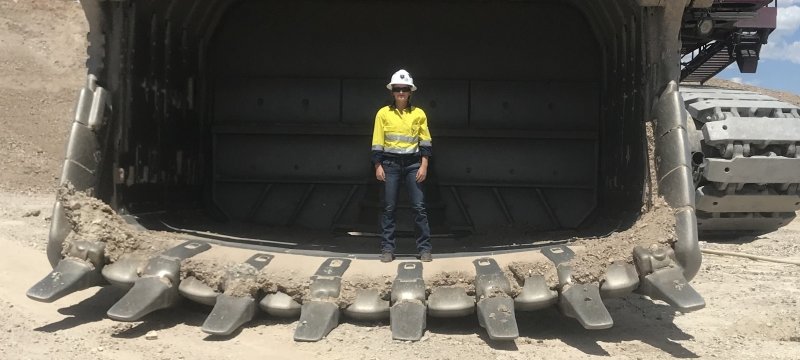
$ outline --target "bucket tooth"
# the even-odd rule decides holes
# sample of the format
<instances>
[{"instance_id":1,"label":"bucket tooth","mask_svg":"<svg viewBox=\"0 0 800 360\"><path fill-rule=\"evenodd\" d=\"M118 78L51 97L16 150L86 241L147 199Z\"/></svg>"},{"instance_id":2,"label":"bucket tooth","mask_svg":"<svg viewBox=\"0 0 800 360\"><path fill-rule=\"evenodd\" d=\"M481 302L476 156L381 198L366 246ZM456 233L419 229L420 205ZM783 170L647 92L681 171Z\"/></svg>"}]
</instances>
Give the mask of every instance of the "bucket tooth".
<instances>
[{"instance_id":1,"label":"bucket tooth","mask_svg":"<svg viewBox=\"0 0 800 360\"><path fill-rule=\"evenodd\" d=\"M330 331L338 325L340 313L339 306L332 300L340 296L342 277L352 261L344 258L329 258L322 264L311 278L312 282L309 287L309 296L311 300L302 305L299 323L294 335L294 340L310 342L318 341L325 337Z\"/></svg>"},{"instance_id":2,"label":"bucket tooth","mask_svg":"<svg viewBox=\"0 0 800 360\"><path fill-rule=\"evenodd\" d=\"M381 299L380 291L374 289L358 289L356 295L356 297L353 303L347 307L344 311L347 316L359 320L372 321L385 319L389 317L389 301Z\"/></svg>"},{"instance_id":3,"label":"bucket tooth","mask_svg":"<svg viewBox=\"0 0 800 360\"><path fill-rule=\"evenodd\" d=\"M511 288L510 283L494 259L486 257L474 260L473 263L476 269L476 276L475 281L478 319L480 326L485 327L491 340L515 340L519 335L514 308L514 301L509 295Z\"/></svg>"},{"instance_id":4,"label":"bucket tooth","mask_svg":"<svg viewBox=\"0 0 800 360\"><path fill-rule=\"evenodd\" d=\"M536 275L526 278L520 294L514 299L515 309L522 311L532 311L542 309L557 303L558 299L558 294L547 285L545 278L541 275Z\"/></svg>"},{"instance_id":5,"label":"bucket tooth","mask_svg":"<svg viewBox=\"0 0 800 360\"><path fill-rule=\"evenodd\" d=\"M509 297L502 296L487 298L480 300L477 304L477 309L479 324L486 329L490 339L495 340L505 340L503 341L513 340L519 337L519 332L515 316L514 304L514 300Z\"/></svg>"},{"instance_id":6,"label":"bucket tooth","mask_svg":"<svg viewBox=\"0 0 800 360\"><path fill-rule=\"evenodd\" d=\"M229 335L244 324L250 321L254 317L256 309L255 299L249 296L240 297L221 294L216 299L216 304L202 326L202 331L212 335L219 335L224 336Z\"/></svg>"},{"instance_id":7,"label":"bucket tooth","mask_svg":"<svg viewBox=\"0 0 800 360\"><path fill-rule=\"evenodd\" d=\"M302 305L300 318L298 326L295 331L294 336L294 341L313 342L321 340L333 329L338 325L340 312L337 304L332 302L324 301L310 301Z\"/></svg>"},{"instance_id":8,"label":"bucket tooth","mask_svg":"<svg viewBox=\"0 0 800 360\"><path fill-rule=\"evenodd\" d=\"M255 316L256 308L256 302L253 294L247 294L243 296L234 296L226 294L219 294L209 287L198 283L194 277L192 287L187 288L182 286L187 280L183 280L179 289L184 288L184 292L195 290L195 293L188 297L202 303L212 302L214 307L202 326L201 330L209 334L225 336L229 335L244 324L250 321ZM244 263L244 267L237 267L226 272L222 287L226 291L248 281L256 281L257 275L275 256L272 255L260 253L252 256ZM202 293L203 297L197 296L198 292Z\"/></svg>"},{"instance_id":9,"label":"bucket tooth","mask_svg":"<svg viewBox=\"0 0 800 360\"><path fill-rule=\"evenodd\" d=\"M69 294L78 291L94 286L102 284L103 280L100 274L100 270L91 264L77 259L68 258L60 260L52 272L51 272L27 291L27 296L31 299L43 302L52 302Z\"/></svg>"},{"instance_id":10,"label":"bucket tooth","mask_svg":"<svg viewBox=\"0 0 800 360\"><path fill-rule=\"evenodd\" d=\"M311 278L312 282L309 287L309 297L312 299L337 298L339 295L341 287L341 279L345 272L349 267L351 260L339 258L329 258L320 266L315 274Z\"/></svg>"},{"instance_id":11,"label":"bucket tooth","mask_svg":"<svg viewBox=\"0 0 800 360\"><path fill-rule=\"evenodd\" d=\"M542 249L543 254L555 264L558 276L560 293L558 304L561 311L565 316L575 318L586 329L605 329L613 326L613 320L602 301L598 284L581 284L575 283L572 277L572 269L568 262L574 257L574 252L564 245Z\"/></svg>"},{"instance_id":12,"label":"bucket tooth","mask_svg":"<svg viewBox=\"0 0 800 360\"><path fill-rule=\"evenodd\" d=\"M428 314L434 317L441 317L445 318L466 316L475 313L475 298L467 295L465 287L441 287L433 289L427 301L428 309Z\"/></svg>"},{"instance_id":13,"label":"bucket tooth","mask_svg":"<svg viewBox=\"0 0 800 360\"><path fill-rule=\"evenodd\" d=\"M163 278L152 276L138 279L132 288L116 303L108 310L107 314L111 319L119 321L136 321L148 314L154 311L172 306L180 299L176 287Z\"/></svg>"},{"instance_id":14,"label":"bucket tooth","mask_svg":"<svg viewBox=\"0 0 800 360\"><path fill-rule=\"evenodd\" d=\"M134 284L139 277L139 275L147 265L148 259L141 256L125 256L117 261L104 267L101 272L104 278L111 284L123 289L128 289L132 288Z\"/></svg>"},{"instance_id":15,"label":"bucket tooth","mask_svg":"<svg viewBox=\"0 0 800 360\"><path fill-rule=\"evenodd\" d=\"M142 271L142 277L138 278L131 289L116 303L108 310L107 315L114 320L123 321L136 321L154 311L175 305L180 299L178 288L180 281L180 265L183 260L210 249L210 245L204 242L188 241L169 249L158 256L149 260ZM120 274L111 273L114 275L124 275L129 276L132 269L138 271L138 266L132 261L121 269L127 271ZM108 277L105 271L104 276Z\"/></svg>"},{"instance_id":16,"label":"bucket tooth","mask_svg":"<svg viewBox=\"0 0 800 360\"><path fill-rule=\"evenodd\" d=\"M300 315L301 311L301 305L290 296L281 292L271 294L267 294L259 303L260 308L270 315L280 317L295 317Z\"/></svg>"},{"instance_id":17,"label":"bucket tooth","mask_svg":"<svg viewBox=\"0 0 800 360\"><path fill-rule=\"evenodd\" d=\"M678 267L660 269L643 277L642 284L638 291L652 298L664 301L682 312L689 312L698 310L705 307L705 301L699 293L689 285L683 274L683 270Z\"/></svg>"},{"instance_id":18,"label":"bucket tooth","mask_svg":"<svg viewBox=\"0 0 800 360\"><path fill-rule=\"evenodd\" d=\"M178 288L180 294L185 297L195 302L206 305L212 306L216 305L217 297L221 294L216 291L204 283L193 276L189 276L181 281Z\"/></svg>"},{"instance_id":19,"label":"bucket tooth","mask_svg":"<svg viewBox=\"0 0 800 360\"><path fill-rule=\"evenodd\" d=\"M567 316L575 318L585 329L606 329L613 326L613 320L603 303L599 292L599 288L597 284L568 284L562 288L559 304L563 313Z\"/></svg>"},{"instance_id":20,"label":"bucket tooth","mask_svg":"<svg viewBox=\"0 0 800 360\"><path fill-rule=\"evenodd\" d=\"M426 307L420 300L404 300L394 304L390 309L390 318L392 337L395 340L412 341L419 341L423 336L426 326Z\"/></svg>"},{"instance_id":21,"label":"bucket tooth","mask_svg":"<svg viewBox=\"0 0 800 360\"><path fill-rule=\"evenodd\" d=\"M616 263L609 266L604 276L604 278L600 287L600 293L603 298L621 297L629 294L639 286L639 278L635 268L632 264L626 264Z\"/></svg>"},{"instance_id":22,"label":"bucket tooth","mask_svg":"<svg viewBox=\"0 0 800 360\"><path fill-rule=\"evenodd\" d=\"M508 280L494 259L490 258L480 258L473 261L476 271L475 285L476 287L476 297L481 298L490 297L498 293L508 294L511 288Z\"/></svg>"},{"instance_id":23,"label":"bucket tooth","mask_svg":"<svg viewBox=\"0 0 800 360\"><path fill-rule=\"evenodd\" d=\"M683 312L690 312L706 307L703 299L688 283L684 275L683 269L679 266L673 248L654 246L648 249L638 246L633 251L634 261L641 280L641 284L637 292L647 295L654 299L662 300Z\"/></svg>"},{"instance_id":24,"label":"bucket tooth","mask_svg":"<svg viewBox=\"0 0 800 360\"><path fill-rule=\"evenodd\" d=\"M401 262L398 266L397 276L392 284L391 295L391 301L393 304L404 300L414 300L424 302L426 293L425 284L423 278L423 267L422 263L416 262Z\"/></svg>"},{"instance_id":25,"label":"bucket tooth","mask_svg":"<svg viewBox=\"0 0 800 360\"><path fill-rule=\"evenodd\" d=\"M426 327L426 317L427 307L425 303L426 290L423 278L423 264L416 262L403 262L398 265L397 275L392 285L391 297L390 320L392 338L396 340L417 341L421 339Z\"/></svg>"},{"instance_id":26,"label":"bucket tooth","mask_svg":"<svg viewBox=\"0 0 800 360\"><path fill-rule=\"evenodd\" d=\"M89 241L75 241L64 244L65 257L60 260L49 274L28 290L27 295L31 299L44 302L51 302L71 293L105 283L100 273L105 264L105 243Z\"/></svg>"}]
</instances>

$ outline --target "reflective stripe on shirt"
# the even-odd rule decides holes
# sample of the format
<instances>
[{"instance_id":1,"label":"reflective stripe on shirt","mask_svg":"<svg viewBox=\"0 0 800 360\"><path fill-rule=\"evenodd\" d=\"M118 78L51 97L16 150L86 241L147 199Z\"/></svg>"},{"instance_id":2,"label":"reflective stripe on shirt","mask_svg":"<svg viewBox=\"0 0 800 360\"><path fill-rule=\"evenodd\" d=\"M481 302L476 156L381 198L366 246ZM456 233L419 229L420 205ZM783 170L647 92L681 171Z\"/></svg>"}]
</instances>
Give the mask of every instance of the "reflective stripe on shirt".
<instances>
[{"instance_id":1,"label":"reflective stripe on shirt","mask_svg":"<svg viewBox=\"0 0 800 360\"><path fill-rule=\"evenodd\" d=\"M415 143L419 142L419 137L417 136L408 136L395 134L391 134L385 133L383 138L387 141L398 141L410 143Z\"/></svg>"}]
</instances>

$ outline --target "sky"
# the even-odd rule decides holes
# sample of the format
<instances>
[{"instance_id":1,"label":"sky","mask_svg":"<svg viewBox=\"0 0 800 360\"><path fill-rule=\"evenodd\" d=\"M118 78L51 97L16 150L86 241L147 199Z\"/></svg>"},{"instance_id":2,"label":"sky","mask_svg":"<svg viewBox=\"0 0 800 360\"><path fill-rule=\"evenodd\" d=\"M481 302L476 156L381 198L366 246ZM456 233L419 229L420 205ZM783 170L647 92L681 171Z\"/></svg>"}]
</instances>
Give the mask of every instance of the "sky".
<instances>
[{"instance_id":1,"label":"sky","mask_svg":"<svg viewBox=\"0 0 800 360\"><path fill-rule=\"evenodd\" d=\"M762 47L756 74L741 74L735 62L716 76L732 81L772 89L790 92L796 94L800 94L800 0L777 0L778 9L776 30L769 36L768 43Z\"/></svg>"}]
</instances>

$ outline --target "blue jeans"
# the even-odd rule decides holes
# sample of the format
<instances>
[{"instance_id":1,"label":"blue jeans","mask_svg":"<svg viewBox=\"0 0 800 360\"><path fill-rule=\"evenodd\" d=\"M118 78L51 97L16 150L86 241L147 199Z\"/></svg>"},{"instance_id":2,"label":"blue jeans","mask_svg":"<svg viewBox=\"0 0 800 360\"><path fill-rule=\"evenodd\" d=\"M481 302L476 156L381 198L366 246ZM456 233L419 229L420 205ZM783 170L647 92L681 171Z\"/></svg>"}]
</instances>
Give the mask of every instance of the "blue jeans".
<instances>
[{"instance_id":1,"label":"blue jeans","mask_svg":"<svg viewBox=\"0 0 800 360\"><path fill-rule=\"evenodd\" d=\"M415 242L418 252L431 251L432 247L430 239L430 229L424 201L423 184L416 181L416 176L420 165L419 158L415 157L406 158L386 159L381 162L385 175L385 205L383 214L381 218L382 234L381 246L383 251L394 252L396 245L395 238L396 222L394 217L400 184L405 183L411 202L412 208L415 212L415 222L419 235Z\"/></svg>"}]
</instances>

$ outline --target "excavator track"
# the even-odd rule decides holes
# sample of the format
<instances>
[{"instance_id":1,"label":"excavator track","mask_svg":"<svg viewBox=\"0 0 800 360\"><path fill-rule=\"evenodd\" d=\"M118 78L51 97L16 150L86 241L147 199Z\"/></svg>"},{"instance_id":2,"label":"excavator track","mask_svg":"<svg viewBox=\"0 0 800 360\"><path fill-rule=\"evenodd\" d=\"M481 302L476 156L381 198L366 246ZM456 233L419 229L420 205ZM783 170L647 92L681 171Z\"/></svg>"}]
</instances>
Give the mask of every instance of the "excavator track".
<instances>
[{"instance_id":1,"label":"excavator track","mask_svg":"<svg viewBox=\"0 0 800 360\"><path fill-rule=\"evenodd\" d=\"M704 87L682 86L681 91L685 106L695 128L691 135L692 147L693 171L696 189L696 202L698 230L708 233L727 231L742 231L765 232L772 231L789 223L795 218L795 212L800 209L800 194L797 187L800 182L800 154L797 149L800 144L800 107L780 101L769 96L747 91Z\"/></svg>"}]
</instances>

